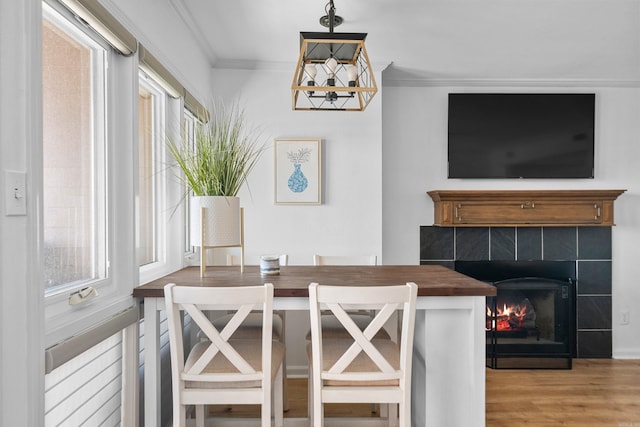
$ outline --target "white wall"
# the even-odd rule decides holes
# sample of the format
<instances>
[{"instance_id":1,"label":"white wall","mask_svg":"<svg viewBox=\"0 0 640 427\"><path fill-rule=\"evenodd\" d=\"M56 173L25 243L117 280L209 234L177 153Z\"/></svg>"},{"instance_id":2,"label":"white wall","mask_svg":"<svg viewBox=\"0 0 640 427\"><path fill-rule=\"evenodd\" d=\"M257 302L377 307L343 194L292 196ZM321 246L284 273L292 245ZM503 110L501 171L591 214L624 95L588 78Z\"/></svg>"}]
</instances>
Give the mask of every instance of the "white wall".
<instances>
[{"instance_id":1,"label":"white wall","mask_svg":"<svg viewBox=\"0 0 640 427\"><path fill-rule=\"evenodd\" d=\"M484 86L479 82L473 86L434 86L434 81L426 82L421 86L409 86L399 80L385 79L383 94L383 257L386 263L419 263L419 225L433 225L433 204L426 191L446 189L621 189L627 190L615 203L615 221L617 225L613 230L613 357L640 357L640 287L637 283L640 267L637 261L637 243L640 238L640 225L637 214L640 207L640 171L636 159L640 158L640 120L640 87L544 87L542 82L531 81L529 87L516 86L505 80L504 87ZM447 180L447 93L452 92L517 92L596 92L596 151L595 180ZM629 309L631 322L626 327L619 324L619 314L622 309Z\"/></svg>"}]
</instances>

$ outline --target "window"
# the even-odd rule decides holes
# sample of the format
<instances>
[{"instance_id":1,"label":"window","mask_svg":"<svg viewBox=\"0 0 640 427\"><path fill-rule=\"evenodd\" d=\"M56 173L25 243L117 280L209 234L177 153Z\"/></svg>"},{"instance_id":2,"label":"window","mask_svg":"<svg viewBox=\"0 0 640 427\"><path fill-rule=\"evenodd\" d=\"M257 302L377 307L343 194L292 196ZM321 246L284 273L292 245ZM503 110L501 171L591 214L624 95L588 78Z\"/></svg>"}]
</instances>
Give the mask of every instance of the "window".
<instances>
[{"instance_id":1,"label":"window","mask_svg":"<svg viewBox=\"0 0 640 427\"><path fill-rule=\"evenodd\" d=\"M44 262L45 291L47 296L98 283L108 277L106 180L107 176L105 103L107 50L101 45L45 4L43 8L42 48L43 76L43 182Z\"/></svg>"},{"instance_id":2,"label":"window","mask_svg":"<svg viewBox=\"0 0 640 427\"><path fill-rule=\"evenodd\" d=\"M136 79L131 73L133 58L120 55L100 36L59 3L51 0L42 4L42 203L42 245L38 261L43 263L45 302L45 348L50 347L80 333L89 326L107 320L135 303L131 297L131 289L136 282L133 238L134 180L134 108L131 87ZM88 300L69 299L71 294L89 286L96 290Z\"/></svg>"},{"instance_id":3,"label":"window","mask_svg":"<svg viewBox=\"0 0 640 427\"><path fill-rule=\"evenodd\" d=\"M199 115L194 111L201 110L203 115L207 112L163 64L162 60L155 56L140 43L138 50L139 80L139 180L137 200L138 257L140 268L140 283L145 283L181 268L193 252L188 237L188 207L186 189L174 170L170 168L171 160L165 142L168 137L174 140L185 138L192 143ZM151 248L155 244L155 253Z\"/></svg>"},{"instance_id":4,"label":"window","mask_svg":"<svg viewBox=\"0 0 640 427\"><path fill-rule=\"evenodd\" d=\"M160 250L163 246L166 222L164 220L164 182L165 172L161 166L164 162L164 146L163 142L164 134L165 91L141 70L138 97L138 169L137 222L137 237L136 244L138 265L142 267L163 261L163 257Z\"/></svg>"},{"instance_id":5,"label":"window","mask_svg":"<svg viewBox=\"0 0 640 427\"><path fill-rule=\"evenodd\" d=\"M136 247L139 270L139 283L145 283L177 270L183 266L183 213L179 206L182 193L180 183L169 169L167 157L166 139L180 137L180 125L183 119L182 87L156 57L140 44L138 50L138 181L136 199Z\"/></svg>"},{"instance_id":6,"label":"window","mask_svg":"<svg viewBox=\"0 0 640 427\"><path fill-rule=\"evenodd\" d=\"M191 192L185 181L183 191L186 196L183 204L184 208L184 253L193 253L193 245L191 244L190 233L190 214L189 209L190 209L188 200ZM195 143L195 138L196 126L201 122L198 118L185 108L184 113L183 137L190 147L193 147Z\"/></svg>"}]
</instances>

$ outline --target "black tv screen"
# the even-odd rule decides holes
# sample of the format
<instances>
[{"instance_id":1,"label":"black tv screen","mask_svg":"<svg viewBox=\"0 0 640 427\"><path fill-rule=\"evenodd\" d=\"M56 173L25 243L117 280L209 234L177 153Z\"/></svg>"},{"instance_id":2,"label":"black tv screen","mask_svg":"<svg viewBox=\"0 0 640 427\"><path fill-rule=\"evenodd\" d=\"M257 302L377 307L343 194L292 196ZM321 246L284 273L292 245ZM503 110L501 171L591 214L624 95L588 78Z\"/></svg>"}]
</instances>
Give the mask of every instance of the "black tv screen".
<instances>
[{"instance_id":1,"label":"black tv screen","mask_svg":"<svg viewBox=\"0 0 640 427\"><path fill-rule=\"evenodd\" d=\"M500 94L457 93L449 94L448 115L448 178L594 178L594 120L595 94Z\"/></svg>"}]
</instances>

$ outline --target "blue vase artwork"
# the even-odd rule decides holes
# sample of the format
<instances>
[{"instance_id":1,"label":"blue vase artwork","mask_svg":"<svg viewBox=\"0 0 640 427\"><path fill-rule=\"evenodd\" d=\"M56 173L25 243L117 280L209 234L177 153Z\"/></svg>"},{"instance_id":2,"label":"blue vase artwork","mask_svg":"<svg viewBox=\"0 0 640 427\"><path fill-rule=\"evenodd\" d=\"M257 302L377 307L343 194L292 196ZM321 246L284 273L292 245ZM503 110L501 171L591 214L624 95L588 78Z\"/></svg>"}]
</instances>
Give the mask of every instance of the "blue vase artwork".
<instances>
[{"instance_id":1,"label":"blue vase artwork","mask_svg":"<svg viewBox=\"0 0 640 427\"><path fill-rule=\"evenodd\" d=\"M288 180L288 188L295 193L302 193L308 188L308 180L301 168L302 164L308 161L312 150L309 148L301 148L296 151L287 152L287 157L293 165L294 169Z\"/></svg>"}]
</instances>

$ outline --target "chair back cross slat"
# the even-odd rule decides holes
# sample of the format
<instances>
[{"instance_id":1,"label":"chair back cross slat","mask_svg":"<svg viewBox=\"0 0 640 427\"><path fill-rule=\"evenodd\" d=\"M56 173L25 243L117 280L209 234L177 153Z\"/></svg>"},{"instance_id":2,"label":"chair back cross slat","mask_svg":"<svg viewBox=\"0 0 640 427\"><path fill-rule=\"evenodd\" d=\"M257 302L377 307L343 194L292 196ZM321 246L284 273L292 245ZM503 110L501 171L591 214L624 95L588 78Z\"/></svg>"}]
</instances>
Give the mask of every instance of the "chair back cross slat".
<instances>
[{"instance_id":1,"label":"chair back cross slat","mask_svg":"<svg viewBox=\"0 0 640 427\"><path fill-rule=\"evenodd\" d=\"M371 342L373 338L391 316L397 308L397 304L386 304L380 312L378 312L374 318L364 331L361 331L352 319L339 303L328 303L327 306L344 327L354 340L354 342L351 346L333 366L326 371L330 374L338 374L344 372L360 353L364 351L367 355L383 373L392 374L397 372L386 359Z\"/></svg>"},{"instance_id":2,"label":"chair back cross slat","mask_svg":"<svg viewBox=\"0 0 640 427\"><path fill-rule=\"evenodd\" d=\"M257 372L252 367L234 348L228 341L232 334L249 314L254 306L254 304L250 304L242 305L225 327L221 333L217 330L201 310L193 304L182 304L182 306L209 339L211 343L207 349L198 359L190 369L184 373L184 376L196 375L200 375L218 353L222 353L238 370L238 372L245 374L254 374ZM212 375L210 380L215 380Z\"/></svg>"}]
</instances>

